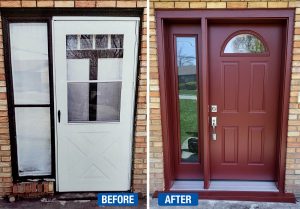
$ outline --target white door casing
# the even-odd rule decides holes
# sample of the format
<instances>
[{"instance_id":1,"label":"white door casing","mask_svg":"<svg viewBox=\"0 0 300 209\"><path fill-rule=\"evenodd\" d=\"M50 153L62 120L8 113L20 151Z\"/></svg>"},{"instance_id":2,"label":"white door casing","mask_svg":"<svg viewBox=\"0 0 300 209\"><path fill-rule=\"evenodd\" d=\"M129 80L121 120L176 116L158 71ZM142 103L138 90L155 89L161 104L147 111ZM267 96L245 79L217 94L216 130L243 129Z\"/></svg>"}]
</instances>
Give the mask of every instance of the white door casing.
<instances>
[{"instance_id":1,"label":"white door casing","mask_svg":"<svg viewBox=\"0 0 300 209\"><path fill-rule=\"evenodd\" d=\"M54 77L55 95L56 147L56 190L61 192L72 191L126 191L130 189L133 133L137 62L139 18L135 17L53 17L53 26ZM91 79L88 59L67 59L67 48L66 43L68 35L78 36L77 42L78 46L75 50L81 49L80 35L87 35L93 38L93 49L95 49L97 35L107 35L109 45L104 47L111 47L113 35L123 34L123 54L118 58L97 58L97 79ZM95 110L91 108L90 101L86 101L94 95L91 91L93 85L97 94ZM102 104L106 102L119 101L112 105ZM91 112L96 111L95 119L91 119ZM118 94L118 89L120 93L120 100L116 99ZM60 123L58 119L58 111L60 111ZM84 93L86 88L88 96ZM119 116L117 111L119 103ZM106 118L114 118L112 120Z\"/></svg>"}]
</instances>

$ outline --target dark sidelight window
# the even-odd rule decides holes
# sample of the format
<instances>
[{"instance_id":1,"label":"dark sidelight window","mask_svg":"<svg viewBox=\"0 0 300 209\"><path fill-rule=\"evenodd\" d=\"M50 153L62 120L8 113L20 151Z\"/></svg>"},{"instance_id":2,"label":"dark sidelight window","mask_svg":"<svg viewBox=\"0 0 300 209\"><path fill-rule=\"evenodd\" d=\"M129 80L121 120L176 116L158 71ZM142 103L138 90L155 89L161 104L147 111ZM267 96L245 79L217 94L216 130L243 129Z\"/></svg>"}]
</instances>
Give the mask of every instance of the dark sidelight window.
<instances>
[{"instance_id":1,"label":"dark sidelight window","mask_svg":"<svg viewBox=\"0 0 300 209\"><path fill-rule=\"evenodd\" d=\"M123 34L75 34L77 35L71 34L66 37L67 74L68 84L68 122L110 121L115 122L120 121L120 111L122 82L123 50Z\"/></svg>"},{"instance_id":2,"label":"dark sidelight window","mask_svg":"<svg viewBox=\"0 0 300 209\"><path fill-rule=\"evenodd\" d=\"M14 166L16 167L14 177L20 178L47 177L52 176L52 133L51 128L52 120L51 118L52 104L50 80L48 34L48 22L29 22L23 23L13 22L8 24L8 47L10 54L10 58L8 61L10 70L7 74L7 80L9 84L10 103L11 127L13 127L10 135L16 139L12 144L16 146L16 151L15 155L17 162Z\"/></svg>"}]
</instances>

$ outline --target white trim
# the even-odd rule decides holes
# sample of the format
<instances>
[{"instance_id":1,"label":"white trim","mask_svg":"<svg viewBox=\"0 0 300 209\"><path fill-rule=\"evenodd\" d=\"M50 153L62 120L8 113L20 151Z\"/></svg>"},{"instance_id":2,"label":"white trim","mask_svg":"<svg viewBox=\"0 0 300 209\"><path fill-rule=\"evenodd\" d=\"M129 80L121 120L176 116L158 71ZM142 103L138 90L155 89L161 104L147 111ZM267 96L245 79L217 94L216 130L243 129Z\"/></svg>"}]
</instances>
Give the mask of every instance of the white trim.
<instances>
[{"instance_id":1,"label":"white trim","mask_svg":"<svg viewBox=\"0 0 300 209\"><path fill-rule=\"evenodd\" d=\"M67 81L67 83L109 83L118 82L122 82L122 80L70 80L72 81Z\"/></svg>"},{"instance_id":2,"label":"white trim","mask_svg":"<svg viewBox=\"0 0 300 209\"><path fill-rule=\"evenodd\" d=\"M59 191L59 182L57 164L58 166L58 154L57 149L58 151L57 143L58 136L57 138L57 110L56 85L56 76L55 59L55 55L54 50L55 44L55 40L54 36L55 32L54 22L53 20L51 24L52 30L52 35L51 33L52 39L52 80L53 84L52 89L53 87L53 96L54 118L54 123L55 131L54 136L55 146L54 144L55 150L55 181L56 179L55 187L55 191Z\"/></svg>"},{"instance_id":3,"label":"white trim","mask_svg":"<svg viewBox=\"0 0 300 209\"><path fill-rule=\"evenodd\" d=\"M138 21L141 19L138 17L104 17L96 17L90 16L86 17L78 16L71 16L73 17L67 16L55 16L51 19L53 19L53 21L105 21L103 20L108 21L110 20L115 21Z\"/></svg>"}]
</instances>

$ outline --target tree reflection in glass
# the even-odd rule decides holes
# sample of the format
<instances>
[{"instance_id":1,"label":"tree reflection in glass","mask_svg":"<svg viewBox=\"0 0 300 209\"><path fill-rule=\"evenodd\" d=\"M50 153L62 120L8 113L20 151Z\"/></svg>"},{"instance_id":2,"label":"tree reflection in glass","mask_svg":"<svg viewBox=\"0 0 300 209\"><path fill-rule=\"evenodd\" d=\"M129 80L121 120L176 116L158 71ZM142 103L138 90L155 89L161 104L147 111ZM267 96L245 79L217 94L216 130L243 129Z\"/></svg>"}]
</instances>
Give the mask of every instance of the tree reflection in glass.
<instances>
[{"instance_id":1,"label":"tree reflection in glass","mask_svg":"<svg viewBox=\"0 0 300 209\"><path fill-rule=\"evenodd\" d=\"M227 44L225 48L224 53L262 53L266 52L265 46L263 45L262 41L255 36L251 34L241 34L234 36Z\"/></svg>"},{"instance_id":2,"label":"tree reflection in glass","mask_svg":"<svg viewBox=\"0 0 300 209\"><path fill-rule=\"evenodd\" d=\"M196 52L196 37L176 37L177 56L178 80L179 100L180 122L180 134L181 156L181 162L198 162L198 131L197 108L197 93Z\"/></svg>"}]
</instances>

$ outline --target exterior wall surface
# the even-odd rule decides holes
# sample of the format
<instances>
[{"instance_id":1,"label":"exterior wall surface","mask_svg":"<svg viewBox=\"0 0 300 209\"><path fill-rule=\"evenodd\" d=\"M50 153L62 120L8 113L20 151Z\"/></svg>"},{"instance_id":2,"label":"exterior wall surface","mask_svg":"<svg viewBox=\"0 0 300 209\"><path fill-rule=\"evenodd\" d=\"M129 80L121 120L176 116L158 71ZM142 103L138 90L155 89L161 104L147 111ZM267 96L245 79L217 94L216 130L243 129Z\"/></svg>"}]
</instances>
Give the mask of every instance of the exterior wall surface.
<instances>
[{"instance_id":1,"label":"exterior wall surface","mask_svg":"<svg viewBox=\"0 0 300 209\"><path fill-rule=\"evenodd\" d=\"M139 57L140 61L139 76L138 74L139 80L137 84L137 105L135 123L135 131L133 161L132 189L134 192L138 192L145 196L146 192L146 118L146 46L146 1L142 0L130 0L126 1L122 0L102 0L104 1L88 0L79 1L75 0L63 0L59 1L53 0L14 0L8 1L4 0L0 0L0 10L3 8L53 8L57 7L62 8L86 8L87 10L90 8L144 8L143 20L141 20L142 28L140 33L141 47ZM28 182L13 184L12 177L12 169L11 165L15 162L11 162L11 148L10 144L7 100L4 63L4 57L2 29L2 25L0 23L0 107L0 197L13 194L16 194L24 196L37 196L49 194L53 194L55 189L55 181L32 183Z\"/></svg>"},{"instance_id":2,"label":"exterior wall surface","mask_svg":"<svg viewBox=\"0 0 300 209\"><path fill-rule=\"evenodd\" d=\"M295 8L295 24L293 44L291 87L290 97L287 148L286 169L285 192L291 192L300 195L300 109L300 105L298 102L298 93L300 90L300 1L283 1L239 0L180 0L176 1L172 0L150 0L150 7L150 82L150 150L150 192L159 191L164 190L163 146L162 137L160 107L159 79L158 68L157 41L156 33L155 10L158 9L239 9L258 9L291 8Z\"/></svg>"}]
</instances>

